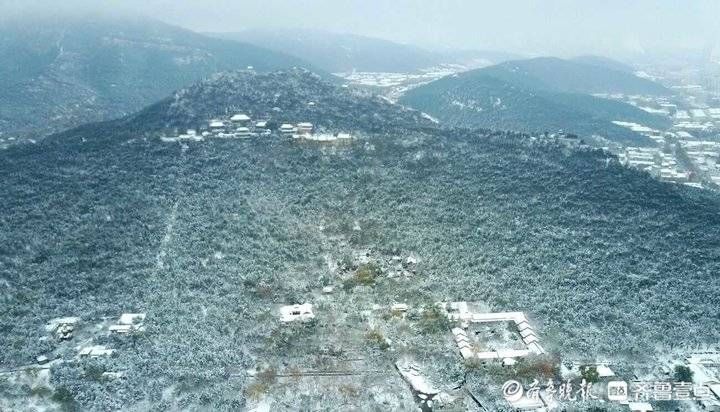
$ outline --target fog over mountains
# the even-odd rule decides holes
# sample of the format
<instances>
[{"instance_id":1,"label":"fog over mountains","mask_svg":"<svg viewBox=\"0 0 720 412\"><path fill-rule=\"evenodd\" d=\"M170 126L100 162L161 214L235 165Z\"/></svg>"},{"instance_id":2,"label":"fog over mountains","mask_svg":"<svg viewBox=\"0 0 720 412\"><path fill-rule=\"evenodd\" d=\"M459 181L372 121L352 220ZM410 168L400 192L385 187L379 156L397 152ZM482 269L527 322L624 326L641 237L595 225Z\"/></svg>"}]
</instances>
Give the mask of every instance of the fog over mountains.
<instances>
[{"instance_id":1,"label":"fog over mountains","mask_svg":"<svg viewBox=\"0 0 720 412\"><path fill-rule=\"evenodd\" d=\"M629 3L622 0L595 2L564 0L548 0L541 2L514 0L500 2L459 0L420 2L416 0L400 0L389 2L381 0L354 1L316 0L299 4L292 0L260 1L209 0L200 2L185 2L181 8L172 0L111 0L110 4L102 8L112 13L122 11L158 17L167 22L201 32L237 32L246 29L285 29L289 28L318 29L339 33L349 33L392 40L399 43L419 45L426 48L443 48L504 51L517 54L550 55L564 57L585 54L595 54L624 59L691 50L700 52L720 47L720 31L714 17L720 14L720 5L714 0L697 0L690 2L640 0ZM11 15L15 12L56 13L60 9L77 11L98 9L98 3L91 0L66 0L62 2L51 2L47 0L6 0L3 4L4 14Z\"/></svg>"},{"instance_id":2,"label":"fog over mountains","mask_svg":"<svg viewBox=\"0 0 720 412\"><path fill-rule=\"evenodd\" d=\"M311 61L319 67L331 73L356 71L375 72L412 72L437 66L453 64L471 68L497 63L518 57L509 53L469 50L432 51L415 46L406 45L380 39L348 34L339 34L318 30L279 29L275 30L264 29L256 29L232 33L216 33L212 36L254 44Z\"/></svg>"}]
</instances>

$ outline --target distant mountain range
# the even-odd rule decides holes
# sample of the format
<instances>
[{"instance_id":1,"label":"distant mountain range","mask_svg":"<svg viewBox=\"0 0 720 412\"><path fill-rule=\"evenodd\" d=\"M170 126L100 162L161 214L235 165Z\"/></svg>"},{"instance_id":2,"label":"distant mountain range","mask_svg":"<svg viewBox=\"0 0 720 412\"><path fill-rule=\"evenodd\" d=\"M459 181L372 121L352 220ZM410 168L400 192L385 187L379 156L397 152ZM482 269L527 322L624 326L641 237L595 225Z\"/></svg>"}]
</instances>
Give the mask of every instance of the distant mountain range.
<instances>
[{"instance_id":1,"label":"distant mountain range","mask_svg":"<svg viewBox=\"0 0 720 412\"><path fill-rule=\"evenodd\" d=\"M619 93L629 95L637 94L662 96L671 94L670 90L659 84L636 76L627 70L623 64L609 59L591 56L587 56L569 60L549 57L510 61L475 71L474 74L481 74L488 75L529 89L571 93Z\"/></svg>"},{"instance_id":2,"label":"distant mountain range","mask_svg":"<svg viewBox=\"0 0 720 412\"><path fill-rule=\"evenodd\" d=\"M485 66L516 58L519 56L508 53L485 51L434 51L381 39L349 34L342 34L310 29L254 29L233 33L215 33L210 35L222 38L245 42L302 58L329 72L336 73L344 73L353 71L370 72L412 72L444 64L457 64L472 68Z\"/></svg>"},{"instance_id":3,"label":"distant mountain range","mask_svg":"<svg viewBox=\"0 0 720 412\"><path fill-rule=\"evenodd\" d=\"M5 20L0 24L0 76L2 83L0 94L0 136L25 135L35 136L93 121L119 117L135 111L166 96L173 91L219 71L241 69L251 66L258 71L274 70L296 66L313 67L308 63L298 58L247 44L207 37L190 31L145 18L133 17L110 17L93 15L80 17L36 18Z\"/></svg>"},{"instance_id":4,"label":"distant mountain range","mask_svg":"<svg viewBox=\"0 0 720 412\"><path fill-rule=\"evenodd\" d=\"M622 62L612 59L600 56L590 55L584 55L572 58L571 61L579 63L583 63L589 65L597 66L602 68L628 73L634 73L635 69L631 66Z\"/></svg>"},{"instance_id":5,"label":"distant mountain range","mask_svg":"<svg viewBox=\"0 0 720 412\"><path fill-rule=\"evenodd\" d=\"M620 66L605 59L593 58L584 58L577 60L564 60L553 58L539 58L528 60L504 62L498 65L450 76L411 90L400 99L402 103L421 110L450 125L527 131L532 132L554 132L559 130L588 136L595 134L626 143L650 143L649 139L611 123L616 120L634 122L661 129L668 127L670 123L668 119L648 113L625 103L594 97L590 94L606 93L669 95L669 91L660 85L637 77L625 70L616 70Z\"/></svg>"},{"instance_id":6,"label":"distant mountain range","mask_svg":"<svg viewBox=\"0 0 720 412\"><path fill-rule=\"evenodd\" d=\"M351 410L414 410L417 397L397 375L394 365L399 353L425 363L433 380L450 389L464 378L501 379L493 369L464 364L444 317L426 315L441 300L479 301L494 311L525 311L535 323L544 348L567 359L612 357L629 370L652 357L658 347L689 347L718 342L720 246L720 199L716 193L660 182L643 173L625 168L604 150L574 148L516 133L440 128L398 105L336 85L306 71L297 69L261 74L244 71L218 75L173 94L137 114L56 134L36 144L19 145L0 151L0 280L1 284L0 365L21 370L41 355L53 360L45 377L29 368L27 380L0 379L0 410L25 410L31 398L32 408L52 410L251 410L262 400L272 409ZM240 112L279 123L312 120L319 130L351 131L354 138L340 144L315 142L275 135L240 139L212 138L199 142L163 142L164 130L199 125L209 117ZM343 369L350 363L358 371L379 371L371 395L358 396L369 376L323 377L322 391L308 390L308 379L285 379L306 371ZM278 304L316 303L313 323L285 324L278 317ZM145 313L144 331L127 335L110 335L108 324L127 311ZM72 341L57 340L44 328L49 319L80 316ZM531 376L559 359L522 359L516 367ZM86 345L105 345L116 352L105 358L80 358L78 349ZM393 301L409 306L408 317L392 316Z\"/></svg>"}]
</instances>

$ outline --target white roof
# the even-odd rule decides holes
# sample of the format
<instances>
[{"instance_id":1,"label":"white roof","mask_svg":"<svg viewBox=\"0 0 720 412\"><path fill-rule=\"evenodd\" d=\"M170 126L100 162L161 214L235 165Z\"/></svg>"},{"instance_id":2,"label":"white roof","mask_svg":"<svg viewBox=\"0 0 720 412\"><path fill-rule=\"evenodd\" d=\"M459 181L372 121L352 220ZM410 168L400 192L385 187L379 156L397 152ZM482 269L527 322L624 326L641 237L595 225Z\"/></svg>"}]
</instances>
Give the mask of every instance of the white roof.
<instances>
[{"instance_id":1,"label":"white roof","mask_svg":"<svg viewBox=\"0 0 720 412\"><path fill-rule=\"evenodd\" d=\"M470 348L464 347L460 349L461 356L465 359L468 359L473 357L474 355L473 351Z\"/></svg>"},{"instance_id":2,"label":"white roof","mask_svg":"<svg viewBox=\"0 0 720 412\"><path fill-rule=\"evenodd\" d=\"M237 114L233 116L232 116L230 120L235 122L242 121L248 121L252 119L248 116L244 114Z\"/></svg>"},{"instance_id":3,"label":"white roof","mask_svg":"<svg viewBox=\"0 0 720 412\"><path fill-rule=\"evenodd\" d=\"M524 313L520 312L500 312L496 313L474 313L472 316L472 322L490 322L509 321L513 321L519 324L526 321Z\"/></svg>"},{"instance_id":4,"label":"white roof","mask_svg":"<svg viewBox=\"0 0 720 412\"><path fill-rule=\"evenodd\" d=\"M214 128L221 128L225 126L223 122L219 120L214 120L209 123L209 127Z\"/></svg>"},{"instance_id":5,"label":"white roof","mask_svg":"<svg viewBox=\"0 0 720 412\"><path fill-rule=\"evenodd\" d=\"M597 365L596 368L599 377L610 377L615 376L614 372L606 365Z\"/></svg>"},{"instance_id":6,"label":"white roof","mask_svg":"<svg viewBox=\"0 0 720 412\"><path fill-rule=\"evenodd\" d=\"M133 330L133 325L112 325L109 327L109 331L119 333L128 333Z\"/></svg>"},{"instance_id":7,"label":"white roof","mask_svg":"<svg viewBox=\"0 0 720 412\"><path fill-rule=\"evenodd\" d=\"M499 350L496 352L499 358L508 358L523 357L529 355L530 351L528 350L516 350L509 349L505 350Z\"/></svg>"},{"instance_id":8,"label":"white roof","mask_svg":"<svg viewBox=\"0 0 720 412\"><path fill-rule=\"evenodd\" d=\"M255 127L263 128L267 126L267 121L260 121L256 123Z\"/></svg>"},{"instance_id":9,"label":"white roof","mask_svg":"<svg viewBox=\"0 0 720 412\"><path fill-rule=\"evenodd\" d=\"M706 385L715 396L720 399L720 383L712 383Z\"/></svg>"},{"instance_id":10,"label":"white roof","mask_svg":"<svg viewBox=\"0 0 720 412\"><path fill-rule=\"evenodd\" d=\"M529 350L534 353L537 354L544 354L545 352L543 348L536 342L533 342L527 345Z\"/></svg>"},{"instance_id":11,"label":"white roof","mask_svg":"<svg viewBox=\"0 0 720 412\"><path fill-rule=\"evenodd\" d=\"M94 357L101 356L107 356L111 355L114 351L113 349L107 349L105 346L97 345L95 346L91 346L83 348L79 351L79 355L84 356L90 356Z\"/></svg>"},{"instance_id":12,"label":"white roof","mask_svg":"<svg viewBox=\"0 0 720 412\"><path fill-rule=\"evenodd\" d=\"M53 331L62 325L74 325L80 321L80 317L64 317L60 318L51 319L46 326L46 330Z\"/></svg>"},{"instance_id":13,"label":"white roof","mask_svg":"<svg viewBox=\"0 0 720 412\"><path fill-rule=\"evenodd\" d=\"M488 351L490 352L478 352L476 355L477 358L482 359L498 359L499 357L498 353L493 351Z\"/></svg>"},{"instance_id":14,"label":"white roof","mask_svg":"<svg viewBox=\"0 0 720 412\"><path fill-rule=\"evenodd\" d=\"M57 318L50 321L50 323L59 324L57 325L66 324L74 324L78 322L79 322L80 318L78 317L64 317L60 318Z\"/></svg>"},{"instance_id":15,"label":"white roof","mask_svg":"<svg viewBox=\"0 0 720 412\"><path fill-rule=\"evenodd\" d=\"M536 335L535 334L533 330L529 328L525 328L524 330L520 331L520 334L522 338L525 338L532 335Z\"/></svg>"},{"instance_id":16,"label":"white roof","mask_svg":"<svg viewBox=\"0 0 720 412\"><path fill-rule=\"evenodd\" d=\"M125 313L120 316L118 323L120 325L131 325L138 324L143 322L146 316L144 313Z\"/></svg>"},{"instance_id":17,"label":"white roof","mask_svg":"<svg viewBox=\"0 0 720 412\"><path fill-rule=\"evenodd\" d=\"M538 340L536 336L534 335L530 335L528 336L523 338L523 341L527 344L529 344L537 341Z\"/></svg>"},{"instance_id":18,"label":"white roof","mask_svg":"<svg viewBox=\"0 0 720 412\"><path fill-rule=\"evenodd\" d=\"M313 126L313 124L308 122L301 122L300 124L299 122L297 126L303 128L312 128Z\"/></svg>"},{"instance_id":19,"label":"white roof","mask_svg":"<svg viewBox=\"0 0 720 412\"><path fill-rule=\"evenodd\" d=\"M289 124L282 124L281 127L281 129L293 129L294 127L293 125Z\"/></svg>"},{"instance_id":20,"label":"white roof","mask_svg":"<svg viewBox=\"0 0 720 412\"><path fill-rule=\"evenodd\" d=\"M314 314L312 308L313 304L305 304L291 305L280 307L281 322L289 322L298 320L302 321L309 320L314 318Z\"/></svg>"}]
</instances>

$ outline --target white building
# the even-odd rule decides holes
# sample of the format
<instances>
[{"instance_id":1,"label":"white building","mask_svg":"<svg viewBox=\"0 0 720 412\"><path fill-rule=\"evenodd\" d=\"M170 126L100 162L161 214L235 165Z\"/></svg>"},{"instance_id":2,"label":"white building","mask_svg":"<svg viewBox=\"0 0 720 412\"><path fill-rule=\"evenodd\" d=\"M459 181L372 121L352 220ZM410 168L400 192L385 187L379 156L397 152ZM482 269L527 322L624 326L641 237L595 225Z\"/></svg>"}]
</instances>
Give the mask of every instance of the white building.
<instances>
[{"instance_id":1,"label":"white building","mask_svg":"<svg viewBox=\"0 0 720 412\"><path fill-rule=\"evenodd\" d=\"M110 356L114 353L114 349L109 349L104 346L98 345L94 345L96 346L91 346L82 348L79 352L79 357L93 357Z\"/></svg>"},{"instance_id":2,"label":"white building","mask_svg":"<svg viewBox=\"0 0 720 412\"><path fill-rule=\"evenodd\" d=\"M135 325L143 323L146 317L146 313L125 313L120 316L118 323L122 325Z\"/></svg>"},{"instance_id":3,"label":"white building","mask_svg":"<svg viewBox=\"0 0 720 412\"><path fill-rule=\"evenodd\" d=\"M306 122L302 122L297 124L297 129L296 129L298 134L312 134L313 130L314 127L312 123Z\"/></svg>"},{"instance_id":4,"label":"white building","mask_svg":"<svg viewBox=\"0 0 720 412\"><path fill-rule=\"evenodd\" d=\"M246 138L251 136L251 132L249 128L245 127L240 127L236 129L235 133L236 137L245 138Z\"/></svg>"},{"instance_id":5,"label":"white building","mask_svg":"<svg viewBox=\"0 0 720 412\"><path fill-rule=\"evenodd\" d=\"M116 325L112 325L108 328L111 333L122 334L128 334L134 332L141 332L145 330L144 323L146 315L143 313L123 313L120 317Z\"/></svg>"},{"instance_id":6,"label":"white building","mask_svg":"<svg viewBox=\"0 0 720 412\"><path fill-rule=\"evenodd\" d=\"M214 132L218 132L225 129L225 125L223 121L219 120L211 120L209 124L209 128Z\"/></svg>"},{"instance_id":7,"label":"white building","mask_svg":"<svg viewBox=\"0 0 720 412\"><path fill-rule=\"evenodd\" d=\"M312 304L306 304L292 305L284 306L280 308L280 320L285 323L297 321L305 322L314 319L315 316L313 312Z\"/></svg>"},{"instance_id":8,"label":"white building","mask_svg":"<svg viewBox=\"0 0 720 412\"><path fill-rule=\"evenodd\" d=\"M294 134L295 132L295 128L293 125L289 124L282 124L280 128L280 132L283 134Z\"/></svg>"},{"instance_id":9,"label":"white building","mask_svg":"<svg viewBox=\"0 0 720 412\"><path fill-rule=\"evenodd\" d=\"M64 317L62 318L56 318L51 320L46 326L46 330L49 332L54 333L56 337L60 340L68 340L73 337L73 333L78 322L80 321L80 317Z\"/></svg>"},{"instance_id":10,"label":"white building","mask_svg":"<svg viewBox=\"0 0 720 412\"><path fill-rule=\"evenodd\" d=\"M239 124L244 125L250 122L251 118L245 114L234 114L229 120L235 124Z\"/></svg>"}]
</instances>

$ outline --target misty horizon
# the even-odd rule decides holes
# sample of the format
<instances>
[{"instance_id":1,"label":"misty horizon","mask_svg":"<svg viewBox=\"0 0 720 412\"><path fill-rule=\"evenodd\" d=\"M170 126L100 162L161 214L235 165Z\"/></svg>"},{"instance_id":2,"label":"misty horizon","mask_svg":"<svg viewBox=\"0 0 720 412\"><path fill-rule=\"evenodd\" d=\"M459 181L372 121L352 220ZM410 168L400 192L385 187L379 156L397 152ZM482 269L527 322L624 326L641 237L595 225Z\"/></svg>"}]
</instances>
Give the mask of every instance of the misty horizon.
<instances>
[{"instance_id":1,"label":"misty horizon","mask_svg":"<svg viewBox=\"0 0 720 412\"><path fill-rule=\"evenodd\" d=\"M252 30L316 30L376 38L433 50L482 50L508 52L526 56L550 56L567 57L591 54L630 60L666 54L698 54L713 60L720 60L720 29L713 21L720 12L720 2L698 1L693 3L640 1L629 4L614 0L601 5L557 0L542 2L513 1L508 4L481 3L458 0L433 3L404 0L387 4L381 1L363 2L356 1L336 2L326 0L306 1L300 6L290 1L245 1L241 3L224 0L214 0L181 5L164 0L139 1L135 0L106 2L102 8L86 0L74 0L58 5L45 1L11 1L0 4L0 14L8 19L74 14L141 15L202 33L225 33Z\"/></svg>"}]
</instances>

